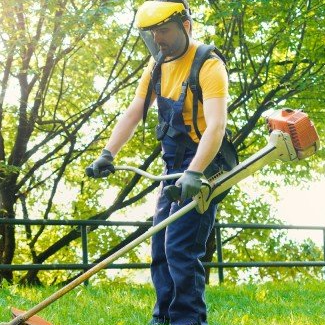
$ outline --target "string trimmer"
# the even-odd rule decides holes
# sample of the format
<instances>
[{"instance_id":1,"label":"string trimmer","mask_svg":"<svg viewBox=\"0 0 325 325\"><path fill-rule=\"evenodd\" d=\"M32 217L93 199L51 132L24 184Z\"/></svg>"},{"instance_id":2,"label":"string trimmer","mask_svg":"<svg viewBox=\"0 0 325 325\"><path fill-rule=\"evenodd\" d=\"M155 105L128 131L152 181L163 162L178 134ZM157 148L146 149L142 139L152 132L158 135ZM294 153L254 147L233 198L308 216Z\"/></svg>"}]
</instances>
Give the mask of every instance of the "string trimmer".
<instances>
[{"instance_id":1,"label":"string trimmer","mask_svg":"<svg viewBox=\"0 0 325 325\"><path fill-rule=\"evenodd\" d=\"M51 304L117 259L179 218L192 209L196 208L201 214L207 209L212 199L216 198L222 193L243 179L251 175L256 171L277 159L284 161L294 161L303 159L312 155L319 149L319 138L314 126L306 114L300 111L288 110L277 111L267 118L267 123L270 134L269 142L265 147L230 171L221 174L208 180L203 180L203 185L199 194L191 202L157 225L152 227L143 234L118 251L105 259L34 307L27 311L23 311L12 307L13 320L6 323L0 323L0 325L19 325L23 324L34 325L50 325L50 323L35 315ZM179 178L182 174L177 174L162 176L155 176L136 168L127 166L118 166L115 170L128 170L157 181ZM177 198L178 188L174 186L166 189L171 197Z\"/></svg>"}]
</instances>

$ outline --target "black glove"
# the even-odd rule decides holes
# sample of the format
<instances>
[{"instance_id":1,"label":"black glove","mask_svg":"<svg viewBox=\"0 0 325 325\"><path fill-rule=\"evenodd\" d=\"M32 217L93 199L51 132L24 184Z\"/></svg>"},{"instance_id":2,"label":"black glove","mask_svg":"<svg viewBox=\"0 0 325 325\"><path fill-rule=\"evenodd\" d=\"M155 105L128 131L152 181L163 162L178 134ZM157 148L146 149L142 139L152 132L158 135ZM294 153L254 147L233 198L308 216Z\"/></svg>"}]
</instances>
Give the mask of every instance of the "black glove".
<instances>
[{"instance_id":1,"label":"black glove","mask_svg":"<svg viewBox=\"0 0 325 325\"><path fill-rule=\"evenodd\" d=\"M106 177L110 174L115 172L115 169L113 163L112 165L113 157L110 151L106 149L103 149L101 154L100 157L95 160L90 166L86 168L86 175L93 178L97 178Z\"/></svg>"},{"instance_id":2,"label":"black glove","mask_svg":"<svg viewBox=\"0 0 325 325\"><path fill-rule=\"evenodd\" d=\"M183 175L179 178L175 184L176 186L181 187L181 197L180 202L184 202L185 200L194 196L199 193L202 183L201 177L203 177L203 173L189 170L186 170Z\"/></svg>"}]
</instances>

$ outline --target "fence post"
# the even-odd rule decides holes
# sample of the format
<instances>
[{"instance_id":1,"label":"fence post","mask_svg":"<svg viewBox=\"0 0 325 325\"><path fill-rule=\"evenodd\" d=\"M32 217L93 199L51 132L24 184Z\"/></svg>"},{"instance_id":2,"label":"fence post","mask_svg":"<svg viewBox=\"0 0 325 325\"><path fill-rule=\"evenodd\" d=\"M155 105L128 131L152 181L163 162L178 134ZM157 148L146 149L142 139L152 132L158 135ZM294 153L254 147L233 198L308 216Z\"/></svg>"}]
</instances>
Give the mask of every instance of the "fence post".
<instances>
[{"instance_id":1,"label":"fence post","mask_svg":"<svg viewBox=\"0 0 325 325\"><path fill-rule=\"evenodd\" d=\"M216 243L217 253L218 263L222 263L223 262L222 247L222 243L220 226L217 220L216 225ZM218 270L219 284L222 284L224 280L224 277L223 266L219 265L221 266L218 266Z\"/></svg>"},{"instance_id":2,"label":"fence post","mask_svg":"<svg viewBox=\"0 0 325 325\"><path fill-rule=\"evenodd\" d=\"M82 225L80 226L81 230L82 248L82 258L83 264L89 265L88 264L88 242L87 227L86 225ZM87 279L84 283L84 285L88 285L89 283L89 281ZM85 273L87 270L87 268L85 268L84 271Z\"/></svg>"},{"instance_id":3,"label":"fence post","mask_svg":"<svg viewBox=\"0 0 325 325\"><path fill-rule=\"evenodd\" d=\"M325 262L325 227L323 230L323 256Z\"/></svg>"}]
</instances>

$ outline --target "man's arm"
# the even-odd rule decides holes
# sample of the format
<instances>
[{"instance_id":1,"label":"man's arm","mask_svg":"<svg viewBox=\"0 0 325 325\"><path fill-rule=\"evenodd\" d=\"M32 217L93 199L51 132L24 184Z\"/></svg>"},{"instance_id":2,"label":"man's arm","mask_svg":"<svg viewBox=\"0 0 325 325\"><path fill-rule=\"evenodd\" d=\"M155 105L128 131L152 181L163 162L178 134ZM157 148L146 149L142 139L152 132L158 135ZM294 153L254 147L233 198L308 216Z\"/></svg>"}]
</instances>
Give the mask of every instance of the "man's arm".
<instances>
[{"instance_id":1,"label":"man's arm","mask_svg":"<svg viewBox=\"0 0 325 325\"><path fill-rule=\"evenodd\" d=\"M220 148L224 136L227 118L227 111L226 98L212 98L204 101L203 105L204 115L207 126L201 137L196 153L188 168L184 173L179 180L176 181L176 186L181 186L181 191L180 202L182 203L187 199L194 196L199 192L202 183L201 178L204 171L216 155Z\"/></svg>"},{"instance_id":2,"label":"man's arm","mask_svg":"<svg viewBox=\"0 0 325 325\"><path fill-rule=\"evenodd\" d=\"M114 157L122 147L131 137L134 133L136 127L141 119L143 115L144 104L145 100L140 97L136 96L131 103L128 108L117 123L113 130L112 134L107 143L101 154L91 165L87 167L85 171L87 176L95 178L107 177L111 173L115 171L113 163Z\"/></svg>"},{"instance_id":3,"label":"man's arm","mask_svg":"<svg viewBox=\"0 0 325 325\"><path fill-rule=\"evenodd\" d=\"M227 98L212 98L204 101L203 105L204 115L207 126L206 130L204 131L200 140L196 154L188 168L188 170L199 172L203 172L211 162L218 152L220 148L225 132L226 125L227 121Z\"/></svg>"},{"instance_id":4,"label":"man's arm","mask_svg":"<svg viewBox=\"0 0 325 325\"><path fill-rule=\"evenodd\" d=\"M111 151L113 158L117 154L122 147L133 135L136 128L138 124L141 120L143 116L143 112L145 99L139 97L135 97L123 115L114 128L112 133L104 149Z\"/></svg>"}]
</instances>

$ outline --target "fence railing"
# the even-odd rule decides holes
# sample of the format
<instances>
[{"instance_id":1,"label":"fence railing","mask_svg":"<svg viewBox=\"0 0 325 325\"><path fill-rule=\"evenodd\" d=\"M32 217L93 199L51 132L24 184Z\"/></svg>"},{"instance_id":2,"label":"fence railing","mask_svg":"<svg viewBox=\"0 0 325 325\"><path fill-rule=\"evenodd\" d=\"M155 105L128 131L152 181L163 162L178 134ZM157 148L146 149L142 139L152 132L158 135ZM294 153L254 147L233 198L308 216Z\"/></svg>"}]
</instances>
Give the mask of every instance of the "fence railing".
<instances>
[{"instance_id":1,"label":"fence railing","mask_svg":"<svg viewBox=\"0 0 325 325\"><path fill-rule=\"evenodd\" d=\"M278 225L272 224L253 224L231 223L227 224L221 223L216 223L216 246L217 262L204 262L204 266L218 269L218 274L219 282L224 282L224 268L246 267L244 268L256 267L325 267L325 226ZM220 230L225 228L238 229L260 229L283 230L306 230L321 231L323 239L323 260L315 261L271 261L265 262L261 261L243 262L225 262L223 258L222 235ZM82 263L66 264L61 263L49 264L0 264L0 270L24 271L31 270L87 270L95 265L94 263L89 263L88 250L88 227L93 226L103 226L110 227L114 226L123 227L130 227L149 228L153 224L149 222L107 221L97 220L48 220L14 219L0 219L0 224L14 225L57 226L76 226L80 228L82 252ZM151 267L149 263L115 263L107 265L106 269L142 269Z\"/></svg>"}]
</instances>

